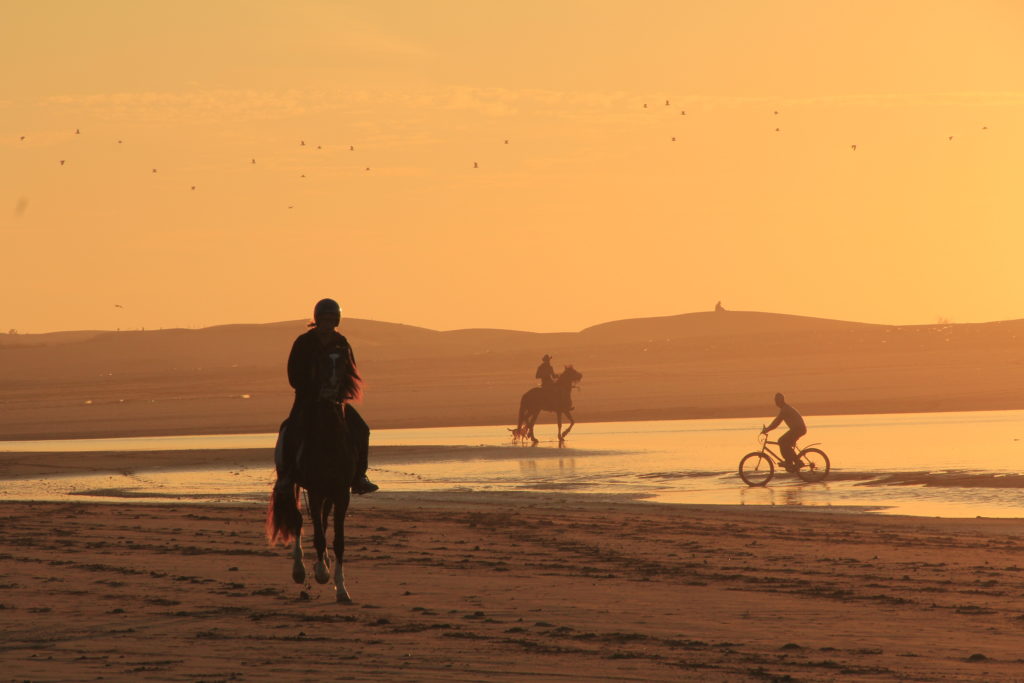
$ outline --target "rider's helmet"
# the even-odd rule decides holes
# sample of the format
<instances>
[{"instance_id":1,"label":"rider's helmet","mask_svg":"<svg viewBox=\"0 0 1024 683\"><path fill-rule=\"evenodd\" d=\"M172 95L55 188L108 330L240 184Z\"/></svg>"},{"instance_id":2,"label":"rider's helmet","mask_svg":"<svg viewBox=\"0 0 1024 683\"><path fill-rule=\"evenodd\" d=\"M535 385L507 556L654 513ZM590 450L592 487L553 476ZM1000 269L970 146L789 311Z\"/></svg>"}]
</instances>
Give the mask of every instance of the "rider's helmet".
<instances>
[{"instance_id":1,"label":"rider's helmet","mask_svg":"<svg viewBox=\"0 0 1024 683\"><path fill-rule=\"evenodd\" d=\"M335 318L340 321L342 310L338 302L328 297L317 302L315 306L313 315L314 321L326 320L331 318Z\"/></svg>"},{"instance_id":2,"label":"rider's helmet","mask_svg":"<svg viewBox=\"0 0 1024 683\"><path fill-rule=\"evenodd\" d=\"M781 392L777 393L776 392L774 399L776 404L780 406L783 405L785 401L784 396Z\"/></svg>"}]
</instances>

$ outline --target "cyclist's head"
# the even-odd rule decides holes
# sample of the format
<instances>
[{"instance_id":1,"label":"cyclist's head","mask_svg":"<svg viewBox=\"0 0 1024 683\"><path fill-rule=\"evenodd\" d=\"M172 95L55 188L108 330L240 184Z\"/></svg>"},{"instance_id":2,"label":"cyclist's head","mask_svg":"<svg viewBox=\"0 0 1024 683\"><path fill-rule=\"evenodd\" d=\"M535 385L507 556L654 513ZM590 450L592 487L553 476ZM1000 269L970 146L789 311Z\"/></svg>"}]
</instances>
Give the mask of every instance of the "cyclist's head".
<instances>
[{"instance_id":1,"label":"cyclist's head","mask_svg":"<svg viewBox=\"0 0 1024 683\"><path fill-rule=\"evenodd\" d=\"M776 393L774 399L777 406L781 407L785 402L784 395L781 393Z\"/></svg>"}]
</instances>

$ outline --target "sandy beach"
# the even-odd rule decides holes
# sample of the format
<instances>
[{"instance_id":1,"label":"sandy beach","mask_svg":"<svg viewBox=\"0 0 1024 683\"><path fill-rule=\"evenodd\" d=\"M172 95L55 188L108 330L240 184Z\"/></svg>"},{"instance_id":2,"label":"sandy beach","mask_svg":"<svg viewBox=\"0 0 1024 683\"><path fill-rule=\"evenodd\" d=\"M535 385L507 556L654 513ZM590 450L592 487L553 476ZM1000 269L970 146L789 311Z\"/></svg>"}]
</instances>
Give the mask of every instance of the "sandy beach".
<instances>
[{"instance_id":1,"label":"sandy beach","mask_svg":"<svg viewBox=\"0 0 1024 683\"><path fill-rule=\"evenodd\" d=\"M1021 674L1019 643L1024 623L1024 545L1018 520L932 519L801 508L658 505L617 497L552 493L382 493L355 499L348 521L347 578L355 605L336 605L330 586L292 584L286 550L268 548L262 536L262 506L26 503L0 503L0 604L6 677L19 680L151 679L168 680L397 679L408 680L554 679L677 680L1012 680ZM27 470L10 456L0 469L5 478ZM108 453L84 467L119 466ZM307 537L307 566L313 552Z\"/></svg>"}]
</instances>

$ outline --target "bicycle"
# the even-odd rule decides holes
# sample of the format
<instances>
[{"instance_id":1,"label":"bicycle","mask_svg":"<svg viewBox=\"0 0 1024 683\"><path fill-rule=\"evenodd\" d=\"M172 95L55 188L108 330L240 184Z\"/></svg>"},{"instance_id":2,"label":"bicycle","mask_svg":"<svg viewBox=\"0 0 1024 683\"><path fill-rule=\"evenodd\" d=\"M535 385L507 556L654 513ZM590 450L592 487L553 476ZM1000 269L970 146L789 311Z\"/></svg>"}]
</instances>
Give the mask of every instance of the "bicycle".
<instances>
[{"instance_id":1,"label":"bicycle","mask_svg":"<svg viewBox=\"0 0 1024 683\"><path fill-rule=\"evenodd\" d=\"M820 444L815 443L801 449L797 454L799 465L795 467L789 464L781 455L770 449L769 445L780 445L775 441L767 441L767 435L761 432L762 446L760 451L748 453L739 462L739 474L742 480L750 486L766 486L774 475L776 464L793 473L806 482L820 482L826 478L830 470L830 460L823 450L812 447Z\"/></svg>"}]
</instances>

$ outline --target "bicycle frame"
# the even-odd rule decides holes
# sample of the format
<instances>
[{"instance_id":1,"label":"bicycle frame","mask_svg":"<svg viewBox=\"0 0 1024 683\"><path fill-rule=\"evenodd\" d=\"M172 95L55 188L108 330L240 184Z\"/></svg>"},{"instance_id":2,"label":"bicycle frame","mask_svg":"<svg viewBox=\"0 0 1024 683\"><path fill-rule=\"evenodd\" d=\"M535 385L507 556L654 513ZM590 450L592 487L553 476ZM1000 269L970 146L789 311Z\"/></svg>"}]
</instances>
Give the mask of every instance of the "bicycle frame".
<instances>
[{"instance_id":1,"label":"bicycle frame","mask_svg":"<svg viewBox=\"0 0 1024 683\"><path fill-rule=\"evenodd\" d=\"M761 452L772 457L776 464L784 465L785 461L780 454L767 447L770 445L780 446L777 441L769 441L766 433L759 436L763 439ZM796 452L797 458L801 457L806 450L815 446L821 445L821 442L815 442L801 447Z\"/></svg>"},{"instance_id":2,"label":"bicycle frame","mask_svg":"<svg viewBox=\"0 0 1024 683\"><path fill-rule=\"evenodd\" d=\"M763 454L771 456L777 465L784 465L784 459L777 453L768 447L770 445L779 445L777 441L769 441L766 434L761 434L762 440L762 447L761 451Z\"/></svg>"}]
</instances>

